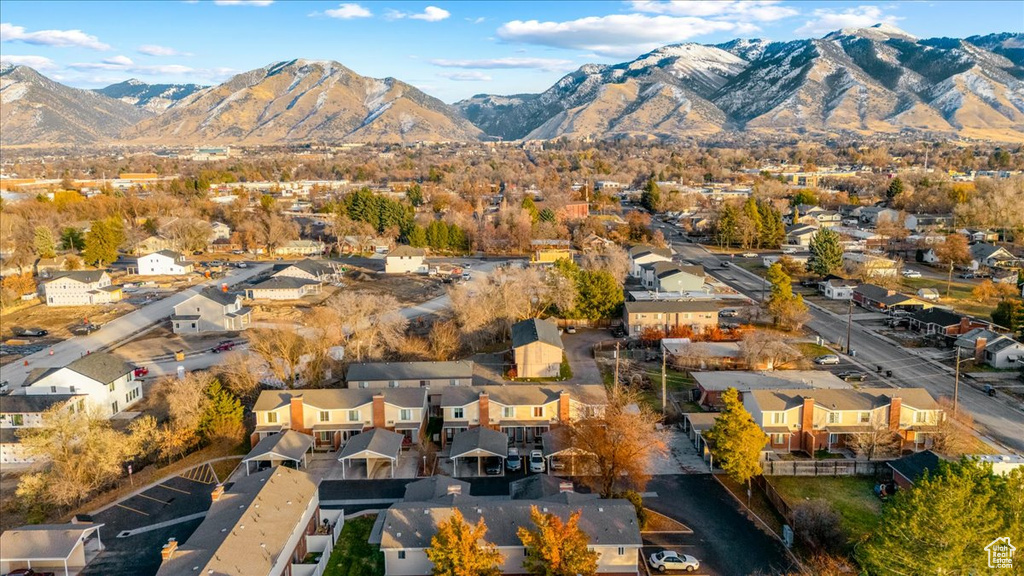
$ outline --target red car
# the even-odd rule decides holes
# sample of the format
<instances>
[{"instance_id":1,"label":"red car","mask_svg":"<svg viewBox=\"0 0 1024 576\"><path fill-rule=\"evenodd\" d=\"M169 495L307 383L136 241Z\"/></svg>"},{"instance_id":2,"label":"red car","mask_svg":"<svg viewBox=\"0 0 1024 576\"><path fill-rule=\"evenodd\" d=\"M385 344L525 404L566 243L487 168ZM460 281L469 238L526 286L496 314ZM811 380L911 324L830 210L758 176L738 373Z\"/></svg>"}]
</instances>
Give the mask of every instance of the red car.
<instances>
[{"instance_id":1,"label":"red car","mask_svg":"<svg viewBox=\"0 0 1024 576\"><path fill-rule=\"evenodd\" d=\"M216 353L233 350L236 344L232 341L222 341L212 349L212 352Z\"/></svg>"},{"instance_id":2,"label":"red car","mask_svg":"<svg viewBox=\"0 0 1024 576\"><path fill-rule=\"evenodd\" d=\"M148 375L149 371L149 369L144 367L137 367L134 371L134 376L137 378L142 377Z\"/></svg>"}]
</instances>

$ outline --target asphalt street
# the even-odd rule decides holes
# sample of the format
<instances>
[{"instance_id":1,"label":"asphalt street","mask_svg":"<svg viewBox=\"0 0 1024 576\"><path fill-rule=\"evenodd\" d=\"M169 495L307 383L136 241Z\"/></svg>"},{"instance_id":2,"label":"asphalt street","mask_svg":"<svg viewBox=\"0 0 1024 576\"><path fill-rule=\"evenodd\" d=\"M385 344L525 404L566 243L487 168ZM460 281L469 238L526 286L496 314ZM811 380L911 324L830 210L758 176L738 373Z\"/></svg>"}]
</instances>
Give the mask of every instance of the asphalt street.
<instances>
[{"instance_id":1,"label":"asphalt street","mask_svg":"<svg viewBox=\"0 0 1024 576\"><path fill-rule=\"evenodd\" d=\"M16 389L23 384L31 370L41 367L65 366L90 351L97 351L119 342L147 327L169 317L173 312L173 308L205 287L218 286L223 283L233 286L266 270L271 264L257 264L244 269L232 269L230 273L223 277L209 280L160 300L155 301L132 312L109 322L88 336L76 336L28 356L23 360L0 367L0 380L8 381L12 389ZM52 348L53 354L48 354Z\"/></svg>"},{"instance_id":2,"label":"asphalt street","mask_svg":"<svg viewBox=\"0 0 1024 576\"><path fill-rule=\"evenodd\" d=\"M857 354L853 362L865 370L875 372L877 365L894 373L888 384L898 387L924 387L935 397L952 397L954 392L954 376L951 369L916 355L903 348L881 339L875 332L854 322L850 339ZM1024 412L996 398L989 397L981 391L961 382L959 389L959 405L973 416L979 432L1017 452L1024 452ZM683 258L704 264L706 271L733 288L757 301L761 298L762 284L761 278L736 266L722 267L720 259L706 251L702 246L676 241L672 246ZM845 342L847 328L846 319L815 307L810 306L811 321L806 326L830 342ZM852 362L848 356L842 355L843 363Z\"/></svg>"}]
</instances>

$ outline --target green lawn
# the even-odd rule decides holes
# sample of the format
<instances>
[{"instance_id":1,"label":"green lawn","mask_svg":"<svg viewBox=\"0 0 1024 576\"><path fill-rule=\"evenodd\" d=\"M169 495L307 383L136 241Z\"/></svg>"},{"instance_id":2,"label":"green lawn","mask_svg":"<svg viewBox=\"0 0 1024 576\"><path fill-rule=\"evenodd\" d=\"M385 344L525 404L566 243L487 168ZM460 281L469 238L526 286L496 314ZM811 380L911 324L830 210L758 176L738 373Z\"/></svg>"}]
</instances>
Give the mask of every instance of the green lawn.
<instances>
[{"instance_id":1,"label":"green lawn","mask_svg":"<svg viewBox=\"0 0 1024 576\"><path fill-rule=\"evenodd\" d=\"M798 351L807 359L812 360L816 357L835 353L834 351L824 346L822 346L812 342L803 342L799 343L794 343L793 346Z\"/></svg>"},{"instance_id":2,"label":"green lawn","mask_svg":"<svg viewBox=\"0 0 1024 576\"><path fill-rule=\"evenodd\" d=\"M873 477L791 477L773 476L768 479L790 506L794 506L806 499L824 499L830 502L842 518L843 528L851 541L856 541L871 533L878 523L881 511L881 501L872 493L875 482Z\"/></svg>"},{"instance_id":3,"label":"green lawn","mask_svg":"<svg viewBox=\"0 0 1024 576\"><path fill-rule=\"evenodd\" d=\"M988 303L975 300L972 295L973 284L958 281L954 276L954 280L950 286L949 299L945 298L946 292L946 281L926 278L902 278L902 282L907 291L915 295L920 288L933 288L941 295L940 302L944 305L951 306L957 311L987 319L995 307L995 303Z\"/></svg>"},{"instance_id":4,"label":"green lawn","mask_svg":"<svg viewBox=\"0 0 1024 576\"><path fill-rule=\"evenodd\" d=\"M689 391L696 387L695 381L688 373L666 368L666 388L670 397L678 392ZM651 383L651 389L643 391L641 399L657 411L661 412L661 372L660 367L650 368L646 371ZM679 402L684 412L699 412L704 410L694 402Z\"/></svg>"},{"instance_id":5,"label":"green lawn","mask_svg":"<svg viewBox=\"0 0 1024 576\"><path fill-rule=\"evenodd\" d=\"M384 557L378 546L367 543L376 515L355 518L346 520L323 576L384 576Z\"/></svg>"}]
</instances>

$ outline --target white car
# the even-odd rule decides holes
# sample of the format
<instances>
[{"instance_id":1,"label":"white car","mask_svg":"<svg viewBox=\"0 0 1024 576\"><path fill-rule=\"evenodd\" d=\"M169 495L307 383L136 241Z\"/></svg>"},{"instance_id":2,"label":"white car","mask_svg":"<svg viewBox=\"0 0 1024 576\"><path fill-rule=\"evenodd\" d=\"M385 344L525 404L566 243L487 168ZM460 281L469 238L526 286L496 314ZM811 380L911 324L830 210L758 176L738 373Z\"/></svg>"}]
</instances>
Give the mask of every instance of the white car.
<instances>
[{"instance_id":1,"label":"white car","mask_svg":"<svg viewBox=\"0 0 1024 576\"><path fill-rule=\"evenodd\" d=\"M815 363L821 365L837 365L841 362L839 356L832 354L817 356L814 360Z\"/></svg>"},{"instance_id":2,"label":"white car","mask_svg":"<svg viewBox=\"0 0 1024 576\"><path fill-rule=\"evenodd\" d=\"M789 248L784 248L782 251L783 254L794 254L798 253L796 248L788 247Z\"/></svg>"},{"instance_id":3,"label":"white car","mask_svg":"<svg viewBox=\"0 0 1024 576\"><path fill-rule=\"evenodd\" d=\"M530 452L529 463L529 469L531 473L543 473L545 470L545 462L542 450L533 450Z\"/></svg>"},{"instance_id":4,"label":"white car","mask_svg":"<svg viewBox=\"0 0 1024 576\"><path fill-rule=\"evenodd\" d=\"M922 277L921 273L917 271L908 269L904 269L902 272L902 275L907 278L918 278Z\"/></svg>"},{"instance_id":5,"label":"white car","mask_svg":"<svg viewBox=\"0 0 1024 576\"><path fill-rule=\"evenodd\" d=\"M672 570L683 570L688 572L692 572L698 569L700 565L699 560L692 556L671 551L661 551L651 555L648 560L650 566L660 572Z\"/></svg>"},{"instance_id":6,"label":"white car","mask_svg":"<svg viewBox=\"0 0 1024 576\"><path fill-rule=\"evenodd\" d=\"M757 256L757 254L756 253L748 252L747 253L743 253L742 256L746 258L756 258Z\"/></svg>"}]
</instances>

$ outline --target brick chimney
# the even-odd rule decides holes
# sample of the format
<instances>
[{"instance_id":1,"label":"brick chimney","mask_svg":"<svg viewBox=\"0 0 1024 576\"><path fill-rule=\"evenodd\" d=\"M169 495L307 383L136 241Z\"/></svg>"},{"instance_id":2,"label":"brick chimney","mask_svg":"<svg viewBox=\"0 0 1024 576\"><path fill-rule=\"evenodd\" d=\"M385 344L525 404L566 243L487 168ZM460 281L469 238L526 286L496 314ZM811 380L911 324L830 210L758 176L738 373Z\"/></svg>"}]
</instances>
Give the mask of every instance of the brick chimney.
<instances>
[{"instance_id":1,"label":"brick chimney","mask_svg":"<svg viewBox=\"0 0 1024 576\"><path fill-rule=\"evenodd\" d=\"M484 392L481 392L478 397L479 413L479 425L482 427L490 427L489 397L488 393Z\"/></svg>"},{"instance_id":2,"label":"brick chimney","mask_svg":"<svg viewBox=\"0 0 1024 576\"><path fill-rule=\"evenodd\" d=\"M297 431L304 431L304 405L302 395L298 394L299 395L292 395L290 399L290 429Z\"/></svg>"},{"instance_id":3,"label":"brick chimney","mask_svg":"<svg viewBox=\"0 0 1024 576\"><path fill-rule=\"evenodd\" d=\"M216 502L223 496L225 488L223 484L218 484L215 488L211 494L211 501Z\"/></svg>"},{"instance_id":4,"label":"brick chimney","mask_svg":"<svg viewBox=\"0 0 1024 576\"><path fill-rule=\"evenodd\" d=\"M971 323L969 318L965 317L961 317L958 329L957 334L964 334L971 330Z\"/></svg>"},{"instance_id":5,"label":"brick chimney","mask_svg":"<svg viewBox=\"0 0 1024 576\"><path fill-rule=\"evenodd\" d=\"M890 400L889 421L889 429L894 432L898 432L900 425L901 409L902 401L900 397L894 396Z\"/></svg>"},{"instance_id":6,"label":"brick chimney","mask_svg":"<svg viewBox=\"0 0 1024 576\"><path fill-rule=\"evenodd\" d=\"M386 428L386 420L384 396L384 393L375 393L372 399L372 426L375 428Z\"/></svg>"},{"instance_id":7,"label":"brick chimney","mask_svg":"<svg viewBox=\"0 0 1024 576\"><path fill-rule=\"evenodd\" d=\"M803 401L800 426L801 448L808 453L813 453L815 447L814 445L815 441L813 424L814 406L815 402L813 398L804 397Z\"/></svg>"},{"instance_id":8,"label":"brick chimney","mask_svg":"<svg viewBox=\"0 0 1024 576\"><path fill-rule=\"evenodd\" d=\"M161 552L162 560L166 561L172 558L173 555L176 551L178 545L175 538L169 538L167 543L162 547Z\"/></svg>"},{"instance_id":9,"label":"brick chimney","mask_svg":"<svg viewBox=\"0 0 1024 576\"><path fill-rule=\"evenodd\" d=\"M980 337L976 339L974 354L974 359L977 363L983 361L984 357L984 352L987 345L987 338Z\"/></svg>"},{"instance_id":10,"label":"brick chimney","mask_svg":"<svg viewBox=\"0 0 1024 576\"><path fill-rule=\"evenodd\" d=\"M568 424L571 418L570 405L570 394L566 389L559 392L558 409L558 419L560 424Z\"/></svg>"}]
</instances>

